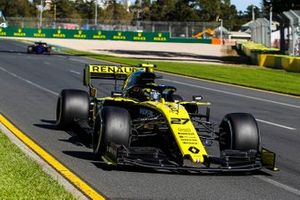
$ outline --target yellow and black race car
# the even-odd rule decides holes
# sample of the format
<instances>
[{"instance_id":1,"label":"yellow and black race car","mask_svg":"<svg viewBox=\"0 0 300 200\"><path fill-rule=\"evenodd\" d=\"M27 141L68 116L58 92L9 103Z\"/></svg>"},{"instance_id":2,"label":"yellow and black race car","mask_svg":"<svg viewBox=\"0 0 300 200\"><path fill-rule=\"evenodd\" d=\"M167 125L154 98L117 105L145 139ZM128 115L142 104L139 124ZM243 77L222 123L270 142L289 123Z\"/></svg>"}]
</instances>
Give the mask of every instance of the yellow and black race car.
<instances>
[{"instance_id":1,"label":"yellow and black race car","mask_svg":"<svg viewBox=\"0 0 300 200\"><path fill-rule=\"evenodd\" d=\"M261 147L260 132L255 118L249 113L228 113L217 128L214 124L210 122L209 102L205 102L200 96L194 96L192 101L185 101L177 94L175 87L156 83L156 79L160 78L154 71L155 66L148 64L143 64L139 66L110 66L91 64L85 67L83 84L89 88L89 92L72 89L62 90L58 99L57 108L57 126L65 130L73 127L75 123L92 135L92 145L94 153L108 165L127 165L181 171L213 172L234 171L255 171L264 167L275 170L275 153ZM123 82L122 89L111 92L111 96L99 97L97 93L97 89L91 81L95 79L113 79L116 86L119 79Z\"/></svg>"}]
</instances>

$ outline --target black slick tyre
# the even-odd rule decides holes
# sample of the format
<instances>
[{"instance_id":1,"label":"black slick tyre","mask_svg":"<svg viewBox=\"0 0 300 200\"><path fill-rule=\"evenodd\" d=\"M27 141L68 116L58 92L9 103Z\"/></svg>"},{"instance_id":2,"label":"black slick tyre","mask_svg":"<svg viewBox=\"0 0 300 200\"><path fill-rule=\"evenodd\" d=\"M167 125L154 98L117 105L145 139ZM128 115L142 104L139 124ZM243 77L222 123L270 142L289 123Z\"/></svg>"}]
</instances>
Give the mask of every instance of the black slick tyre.
<instances>
[{"instance_id":1,"label":"black slick tyre","mask_svg":"<svg viewBox=\"0 0 300 200\"><path fill-rule=\"evenodd\" d=\"M129 140L131 132L131 118L129 113L126 109L118 107L104 106L98 113L96 119L93 136L93 149L98 158L104 155L107 146L111 143L118 145L123 145L128 148L129 144Z\"/></svg>"},{"instance_id":2,"label":"black slick tyre","mask_svg":"<svg viewBox=\"0 0 300 200\"><path fill-rule=\"evenodd\" d=\"M183 100L182 96L181 96L177 94L173 94L172 97L172 101L183 101Z\"/></svg>"},{"instance_id":3,"label":"black slick tyre","mask_svg":"<svg viewBox=\"0 0 300 200\"><path fill-rule=\"evenodd\" d=\"M60 94L57 102L56 117L56 123L57 127L63 129L67 129L71 127L76 120L88 120L89 112L89 97L87 92L80 90L68 89L64 89L66 90L62 90Z\"/></svg>"},{"instance_id":4,"label":"black slick tyre","mask_svg":"<svg viewBox=\"0 0 300 200\"><path fill-rule=\"evenodd\" d=\"M260 136L259 129L257 123L255 119L251 114L245 113L230 113L225 116L222 121L220 125L219 139L220 149L221 151L229 149L230 150L236 150L245 151L254 150L259 151L260 145Z\"/></svg>"}]
</instances>

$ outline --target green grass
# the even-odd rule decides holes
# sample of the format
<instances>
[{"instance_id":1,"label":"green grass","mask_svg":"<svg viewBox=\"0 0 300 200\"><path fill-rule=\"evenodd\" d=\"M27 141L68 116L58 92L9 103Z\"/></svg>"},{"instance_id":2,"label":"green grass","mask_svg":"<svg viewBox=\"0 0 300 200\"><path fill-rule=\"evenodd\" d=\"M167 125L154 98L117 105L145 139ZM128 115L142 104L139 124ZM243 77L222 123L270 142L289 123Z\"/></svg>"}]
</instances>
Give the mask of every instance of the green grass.
<instances>
[{"instance_id":1,"label":"green grass","mask_svg":"<svg viewBox=\"0 0 300 200\"><path fill-rule=\"evenodd\" d=\"M223 65L201 64L178 62L150 61L154 64L157 64L159 72L160 71L168 72L172 73L185 75L193 77L198 78L216 81L238 85L254 88L271 91L300 96L300 74L298 73L287 72L283 70L277 70L254 66L232 65ZM145 63L147 61L140 59L116 57L107 55L103 55L88 53L67 49L63 52L74 55L90 57L91 58L108 61L125 64L134 65L141 63Z\"/></svg>"},{"instance_id":2,"label":"green grass","mask_svg":"<svg viewBox=\"0 0 300 200\"><path fill-rule=\"evenodd\" d=\"M46 174L38 164L28 157L18 148L13 144L9 140L6 135L0 132L0 195L0 199L67 199L75 199L70 193L66 192L64 188L56 181Z\"/></svg>"}]
</instances>

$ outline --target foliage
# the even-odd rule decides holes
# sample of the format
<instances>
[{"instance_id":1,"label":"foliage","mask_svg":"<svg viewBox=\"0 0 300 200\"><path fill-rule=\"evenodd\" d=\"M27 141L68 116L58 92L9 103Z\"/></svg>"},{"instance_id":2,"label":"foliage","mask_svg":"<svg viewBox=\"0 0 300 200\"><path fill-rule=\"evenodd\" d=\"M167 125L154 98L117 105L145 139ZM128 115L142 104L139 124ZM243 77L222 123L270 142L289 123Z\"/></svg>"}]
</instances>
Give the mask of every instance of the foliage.
<instances>
[{"instance_id":1,"label":"foliage","mask_svg":"<svg viewBox=\"0 0 300 200\"><path fill-rule=\"evenodd\" d=\"M263 5L266 11L269 11L271 6L272 6L272 8L273 12L278 13L282 13L283 11L294 10L299 10L300 8L300 4L299 0L263 0Z\"/></svg>"},{"instance_id":2,"label":"foliage","mask_svg":"<svg viewBox=\"0 0 300 200\"><path fill-rule=\"evenodd\" d=\"M35 15L35 10L36 10L33 5L33 4L28 1L20 0L1 0L0 3L0 10L2 10L6 16L23 17L30 17Z\"/></svg>"},{"instance_id":3,"label":"foliage","mask_svg":"<svg viewBox=\"0 0 300 200\"><path fill-rule=\"evenodd\" d=\"M238 11L234 5L231 5L231 0L158 0L154 1L148 0L136 0L132 6L128 9L122 4L120 0L106 0L104 7L97 6L98 21L116 20L117 21L135 21L139 20L150 21L188 21L217 22L222 18L224 22L224 26L230 30L238 30L241 25L251 20L252 18L252 8L250 5L245 12ZM95 12L96 0L52 0L52 5L51 10L45 11L43 14L44 17L53 18L66 18L89 19L95 19ZM38 13L36 7L42 1L38 0L28 1L30 0L0 0L0 10L3 10L6 16L11 17L37 17ZM255 15L259 17L259 9L255 7ZM264 8L267 8L266 0L264 0ZM267 0L274 2L280 2L280 0Z\"/></svg>"},{"instance_id":4,"label":"foliage","mask_svg":"<svg viewBox=\"0 0 300 200\"><path fill-rule=\"evenodd\" d=\"M71 199L76 199L70 193L64 190L63 186L60 185L55 179L48 176L39 165L26 155L16 146L12 144L6 136L0 131L0 183L1 181L0 190L0 199Z\"/></svg>"}]
</instances>

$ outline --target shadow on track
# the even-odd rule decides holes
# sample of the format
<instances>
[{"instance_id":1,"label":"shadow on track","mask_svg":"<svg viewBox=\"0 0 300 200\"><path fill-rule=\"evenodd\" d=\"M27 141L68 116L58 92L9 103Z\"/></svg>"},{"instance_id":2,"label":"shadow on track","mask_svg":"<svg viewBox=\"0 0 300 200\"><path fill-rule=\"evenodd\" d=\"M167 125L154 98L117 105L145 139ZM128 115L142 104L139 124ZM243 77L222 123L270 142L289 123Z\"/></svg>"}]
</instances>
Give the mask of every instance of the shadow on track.
<instances>
[{"instance_id":1,"label":"shadow on track","mask_svg":"<svg viewBox=\"0 0 300 200\"><path fill-rule=\"evenodd\" d=\"M105 171L119 171L137 173L147 173L162 174L171 175L169 174L196 176L194 175L201 176L248 176L257 175L272 176L272 175L262 170L251 172L194 172L183 170L174 170L156 169L144 167L120 165L116 166L107 164L95 155L92 151L92 139L91 135L87 133L79 127L75 126L71 130L65 131L71 136L67 139L59 139L59 141L70 143L76 146L82 146L87 148L86 151L61 151L66 155L80 159L89 161L96 166L96 167ZM34 124L34 126L41 128L52 130L60 130L56 125L56 120L46 120L42 119L40 124Z\"/></svg>"},{"instance_id":2,"label":"shadow on track","mask_svg":"<svg viewBox=\"0 0 300 200\"><path fill-rule=\"evenodd\" d=\"M250 63L250 59L244 56L225 56L221 57L217 56L199 55L190 53L180 53L176 52L160 51L147 51L125 50L121 50L99 49L94 49L97 51L106 51L112 53L123 55L129 55L133 56L136 55L140 57L143 56L142 58L152 60L164 60L185 61L189 61L210 62L215 63L234 64L252 64ZM157 56L154 58L150 56L152 56ZM183 57L185 58L183 59L179 59Z\"/></svg>"}]
</instances>

